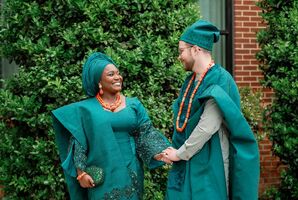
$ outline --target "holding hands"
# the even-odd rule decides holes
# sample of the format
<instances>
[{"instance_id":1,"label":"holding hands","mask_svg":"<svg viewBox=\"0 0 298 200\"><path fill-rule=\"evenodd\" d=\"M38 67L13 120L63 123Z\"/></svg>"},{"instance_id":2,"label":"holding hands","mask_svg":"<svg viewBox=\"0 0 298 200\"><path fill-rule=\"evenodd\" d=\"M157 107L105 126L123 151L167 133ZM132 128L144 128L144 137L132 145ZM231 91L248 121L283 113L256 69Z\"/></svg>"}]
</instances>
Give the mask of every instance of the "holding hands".
<instances>
[{"instance_id":1,"label":"holding hands","mask_svg":"<svg viewBox=\"0 0 298 200\"><path fill-rule=\"evenodd\" d=\"M172 147L168 147L168 148L162 151L162 153L160 153L154 156L155 159L161 161L162 161L168 164L172 164L174 162L182 160L176 155L177 149L176 149Z\"/></svg>"}]
</instances>

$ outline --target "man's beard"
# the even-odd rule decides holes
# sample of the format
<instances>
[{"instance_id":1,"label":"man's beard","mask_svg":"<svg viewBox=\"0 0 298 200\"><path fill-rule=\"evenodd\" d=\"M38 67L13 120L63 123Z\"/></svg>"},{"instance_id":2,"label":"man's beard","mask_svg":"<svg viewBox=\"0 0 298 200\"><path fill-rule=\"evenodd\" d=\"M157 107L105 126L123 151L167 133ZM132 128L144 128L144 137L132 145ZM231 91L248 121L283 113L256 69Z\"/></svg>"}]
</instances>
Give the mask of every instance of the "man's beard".
<instances>
[{"instance_id":1,"label":"man's beard","mask_svg":"<svg viewBox=\"0 0 298 200\"><path fill-rule=\"evenodd\" d=\"M184 62L184 67L185 71L192 71L194 63L193 59L192 61L186 62Z\"/></svg>"}]
</instances>

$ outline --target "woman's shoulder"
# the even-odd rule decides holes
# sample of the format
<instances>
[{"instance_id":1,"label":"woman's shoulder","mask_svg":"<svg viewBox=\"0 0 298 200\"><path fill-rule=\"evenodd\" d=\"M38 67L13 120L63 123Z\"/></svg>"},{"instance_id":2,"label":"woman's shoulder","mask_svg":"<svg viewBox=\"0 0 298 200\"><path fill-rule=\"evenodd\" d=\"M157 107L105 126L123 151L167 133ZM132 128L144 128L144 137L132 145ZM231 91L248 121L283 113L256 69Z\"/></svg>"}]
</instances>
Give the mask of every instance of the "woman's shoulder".
<instances>
[{"instance_id":1,"label":"woman's shoulder","mask_svg":"<svg viewBox=\"0 0 298 200\"><path fill-rule=\"evenodd\" d=\"M138 103L141 101L137 98L139 97L124 97L126 98L126 102L131 103Z\"/></svg>"},{"instance_id":2,"label":"woman's shoulder","mask_svg":"<svg viewBox=\"0 0 298 200\"><path fill-rule=\"evenodd\" d=\"M138 97L126 97L126 102L127 106L134 107L132 108L137 108L142 105L142 103L139 99Z\"/></svg>"},{"instance_id":3,"label":"woman's shoulder","mask_svg":"<svg viewBox=\"0 0 298 200\"><path fill-rule=\"evenodd\" d=\"M93 105L94 105L95 100L94 102L94 99L96 98L89 98L85 99L75 102L62 106L54 110L53 111L53 112L62 111L71 110L75 110L79 108L83 108L85 107L87 108Z\"/></svg>"}]
</instances>

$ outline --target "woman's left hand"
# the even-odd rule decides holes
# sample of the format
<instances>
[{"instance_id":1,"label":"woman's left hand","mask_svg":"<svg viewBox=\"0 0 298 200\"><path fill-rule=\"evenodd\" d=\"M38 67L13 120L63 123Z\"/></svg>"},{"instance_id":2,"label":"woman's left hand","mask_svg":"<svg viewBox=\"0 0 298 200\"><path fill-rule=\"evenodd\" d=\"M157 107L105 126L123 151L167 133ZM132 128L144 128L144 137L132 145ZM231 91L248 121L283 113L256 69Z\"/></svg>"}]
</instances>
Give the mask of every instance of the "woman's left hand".
<instances>
[{"instance_id":1,"label":"woman's left hand","mask_svg":"<svg viewBox=\"0 0 298 200\"><path fill-rule=\"evenodd\" d=\"M79 181L81 187L86 188L91 188L95 186L93 179L87 174L83 176Z\"/></svg>"}]
</instances>

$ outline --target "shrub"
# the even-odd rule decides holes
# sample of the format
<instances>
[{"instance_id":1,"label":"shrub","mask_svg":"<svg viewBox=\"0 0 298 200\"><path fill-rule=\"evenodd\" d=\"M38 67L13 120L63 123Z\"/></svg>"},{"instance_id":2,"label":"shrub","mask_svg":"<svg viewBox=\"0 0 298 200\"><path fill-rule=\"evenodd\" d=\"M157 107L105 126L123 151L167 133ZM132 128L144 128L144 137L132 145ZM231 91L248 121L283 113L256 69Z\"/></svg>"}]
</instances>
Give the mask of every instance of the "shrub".
<instances>
[{"instance_id":1,"label":"shrub","mask_svg":"<svg viewBox=\"0 0 298 200\"><path fill-rule=\"evenodd\" d=\"M262 105L261 98L262 100L261 92L259 91L254 91L247 87L241 87L243 88L239 88L239 90L241 98L241 104L243 115L244 115L252 130L259 139L262 139L262 135L261 127L260 127L262 122L264 109Z\"/></svg>"},{"instance_id":2,"label":"shrub","mask_svg":"<svg viewBox=\"0 0 298 200\"><path fill-rule=\"evenodd\" d=\"M260 65L265 77L263 84L267 87L273 88L275 94L273 102L267 109L266 127L270 134L270 138L273 143L273 150L276 155L280 157L281 161L288 166L287 170L282 174L281 183L277 197L283 199L298 199L298 138L298 83L297 79L298 75L298 50L297 46L298 30L297 26L298 22L298 2L295 0L282 1L276 0L261 0L258 4L263 11L262 16L267 24L267 28L258 33L258 40L262 49L257 56L262 65Z\"/></svg>"},{"instance_id":3,"label":"shrub","mask_svg":"<svg viewBox=\"0 0 298 200\"><path fill-rule=\"evenodd\" d=\"M10 199L65 199L67 195L61 168L54 141L54 135L51 123L50 111L56 108L85 98L81 88L81 73L82 63L91 52L98 51L104 52L111 56L119 66L124 77L125 87L124 93L128 96L136 96L140 98L148 110L154 125L167 135L172 132L172 122L171 105L183 81L184 73L177 60L177 45L180 34L185 27L199 18L198 5L189 0L175 0L171 1L157 0L133 0L129 1L119 0L108 0L104 1L92 0L70 0L66 1L56 0L6 0L3 10L0 40L2 44L0 50L2 56L15 61L20 67L19 72L9 80L4 82L4 86L0 91L0 157L0 180L4 187L6 197ZM154 198L151 194L158 193L156 197L159 200L164 191L165 179L165 168L153 174L146 173L146 196L150 199Z\"/></svg>"}]
</instances>

